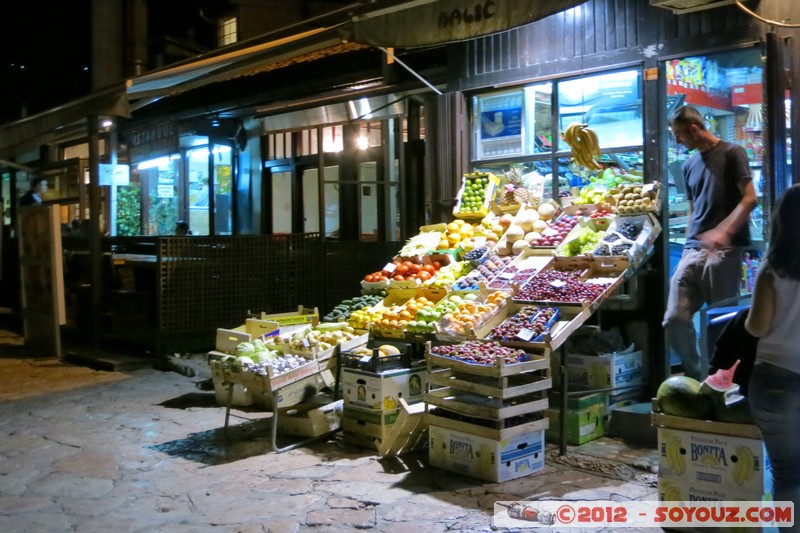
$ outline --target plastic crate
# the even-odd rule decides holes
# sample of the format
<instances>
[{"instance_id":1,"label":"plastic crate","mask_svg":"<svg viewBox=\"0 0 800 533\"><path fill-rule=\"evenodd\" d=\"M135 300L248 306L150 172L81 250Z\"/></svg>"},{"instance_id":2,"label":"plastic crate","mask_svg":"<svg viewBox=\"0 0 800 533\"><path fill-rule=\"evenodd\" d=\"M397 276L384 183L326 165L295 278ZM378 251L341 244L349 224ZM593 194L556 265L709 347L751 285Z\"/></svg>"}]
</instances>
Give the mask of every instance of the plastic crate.
<instances>
[{"instance_id":1,"label":"plastic crate","mask_svg":"<svg viewBox=\"0 0 800 533\"><path fill-rule=\"evenodd\" d=\"M341 353L343 367L376 373L380 373L392 370L410 368L411 364L411 355L408 353L401 353L397 355L380 355L378 348L373 348L371 355L360 354L349 351Z\"/></svg>"}]
</instances>

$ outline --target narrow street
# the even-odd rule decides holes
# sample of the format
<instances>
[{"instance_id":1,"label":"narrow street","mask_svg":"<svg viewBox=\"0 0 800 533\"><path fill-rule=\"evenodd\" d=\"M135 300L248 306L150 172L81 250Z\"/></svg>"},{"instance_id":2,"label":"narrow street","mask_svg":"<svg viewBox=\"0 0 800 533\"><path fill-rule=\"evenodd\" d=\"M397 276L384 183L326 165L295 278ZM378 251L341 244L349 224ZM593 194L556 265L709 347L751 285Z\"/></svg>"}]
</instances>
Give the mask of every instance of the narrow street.
<instances>
[{"instance_id":1,"label":"narrow street","mask_svg":"<svg viewBox=\"0 0 800 533\"><path fill-rule=\"evenodd\" d=\"M569 450L568 455L559 458L557 446L549 444L543 472L496 485L427 466L425 450L384 461L373 452L343 443L338 437L279 454L270 451L269 412L234 410L227 437L223 429L225 409L216 404L214 393L198 389L205 363L201 354L177 360L173 370L142 369L123 372L96 370L46 357L31 357L14 334L6 331L0 337L0 426L4 436L0 445L0 529L4 532L212 531L249 532L347 531L404 532L461 532L490 531L494 501L549 499L579 499L644 500L656 498L657 452L607 437ZM279 438L279 446L293 441Z\"/></svg>"}]
</instances>

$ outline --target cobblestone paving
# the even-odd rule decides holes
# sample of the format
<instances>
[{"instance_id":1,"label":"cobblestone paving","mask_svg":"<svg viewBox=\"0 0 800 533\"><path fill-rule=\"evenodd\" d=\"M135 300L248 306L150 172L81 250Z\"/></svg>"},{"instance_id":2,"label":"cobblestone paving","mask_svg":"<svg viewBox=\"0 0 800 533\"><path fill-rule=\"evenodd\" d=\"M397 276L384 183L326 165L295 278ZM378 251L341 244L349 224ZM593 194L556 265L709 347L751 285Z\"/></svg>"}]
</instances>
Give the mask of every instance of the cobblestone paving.
<instances>
[{"instance_id":1,"label":"cobblestone paving","mask_svg":"<svg viewBox=\"0 0 800 533\"><path fill-rule=\"evenodd\" d=\"M276 533L373 531L383 533L490 532L494 501L576 498L644 500L656 498L656 450L636 448L616 439L604 439L572 449L563 457L550 445L543 472L502 483L488 483L428 466L424 452L415 452L397 459L382 460L368 450L347 445L337 438L277 454L270 448L269 413L235 410L227 436L223 430L225 408L216 405L214 393L197 390L198 378L152 369L123 373L108 373L72 367L55 360L18 361L0 353L0 366L15 367L16 378L6 372L0 395L0 532L272 532ZM59 384L59 376L69 380L69 384ZM279 446L292 441L280 438Z\"/></svg>"}]
</instances>

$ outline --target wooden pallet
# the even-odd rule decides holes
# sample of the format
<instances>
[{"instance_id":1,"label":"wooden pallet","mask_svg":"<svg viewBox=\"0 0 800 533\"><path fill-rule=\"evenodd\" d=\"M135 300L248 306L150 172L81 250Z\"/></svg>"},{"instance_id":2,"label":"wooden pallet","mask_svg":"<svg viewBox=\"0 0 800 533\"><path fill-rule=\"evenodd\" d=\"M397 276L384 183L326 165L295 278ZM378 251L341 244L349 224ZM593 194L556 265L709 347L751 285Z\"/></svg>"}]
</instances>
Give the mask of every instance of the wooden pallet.
<instances>
[{"instance_id":1,"label":"wooden pallet","mask_svg":"<svg viewBox=\"0 0 800 533\"><path fill-rule=\"evenodd\" d=\"M399 401L401 408L397 420L393 425L388 435L378 446L378 454L382 457L392 457L397 456L417 448L422 442L426 442L424 437L427 426L425 419L425 403L419 403L409 406L404 399L400 397Z\"/></svg>"}]
</instances>

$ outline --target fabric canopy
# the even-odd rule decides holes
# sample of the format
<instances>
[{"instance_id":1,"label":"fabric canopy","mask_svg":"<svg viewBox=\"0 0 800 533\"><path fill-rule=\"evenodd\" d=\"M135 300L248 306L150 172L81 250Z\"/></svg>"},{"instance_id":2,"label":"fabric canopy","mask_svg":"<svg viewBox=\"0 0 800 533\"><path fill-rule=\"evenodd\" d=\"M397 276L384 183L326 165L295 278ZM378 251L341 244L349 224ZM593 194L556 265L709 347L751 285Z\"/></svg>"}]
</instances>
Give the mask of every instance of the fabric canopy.
<instances>
[{"instance_id":1,"label":"fabric canopy","mask_svg":"<svg viewBox=\"0 0 800 533\"><path fill-rule=\"evenodd\" d=\"M353 17L354 41L375 46L409 48L455 42L483 36L531 23L548 16L582 4L588 0L417 0Z\"/></svg>"}]
</instances>

